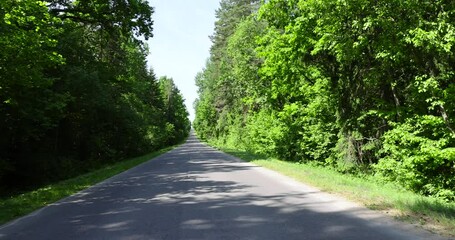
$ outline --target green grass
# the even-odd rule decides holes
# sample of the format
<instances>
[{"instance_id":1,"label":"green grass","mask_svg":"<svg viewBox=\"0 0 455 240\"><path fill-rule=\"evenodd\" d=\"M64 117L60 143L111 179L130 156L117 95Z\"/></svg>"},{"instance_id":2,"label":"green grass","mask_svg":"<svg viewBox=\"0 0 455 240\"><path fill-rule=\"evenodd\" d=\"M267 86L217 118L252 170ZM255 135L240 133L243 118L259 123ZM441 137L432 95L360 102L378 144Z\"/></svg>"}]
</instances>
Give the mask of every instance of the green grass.
<instances>
[{"instance_id":1,"label":"green grass","mask_svg":"<svg viewBox=\"0 0 455 240\"><path fill-rule=\"evenodd\" d=\"M169 147L164 149L142 156L115 163L86 174L70 179L46 186L33 191L28 192L18 195L0 199L0 225L16 218L30 213L40 208L85 189L95 184L120 173L147 161L172 149L174 147Z\"/></svg>"},{"instance_id":2,"label":"green grass","mask_svg":"<svg viewBox=\"0 0 455 240\"><path fill-rule=\"evenodd\" d=\"M363 177L343 174L332 169L314 165L283 161L242 151L223 148L220 148L222 151L253 163L281 173L297 180L319 188L320 190L340 195L348 199L362 204L371 209L380 211L390 215L400 220L420 224L423 228L448 236L455 236L455 203L448 203L438 199L422 196L412 192L404 190L392 183L381 182L373 176L365 176Z\"/></svg>"}]
</instances>

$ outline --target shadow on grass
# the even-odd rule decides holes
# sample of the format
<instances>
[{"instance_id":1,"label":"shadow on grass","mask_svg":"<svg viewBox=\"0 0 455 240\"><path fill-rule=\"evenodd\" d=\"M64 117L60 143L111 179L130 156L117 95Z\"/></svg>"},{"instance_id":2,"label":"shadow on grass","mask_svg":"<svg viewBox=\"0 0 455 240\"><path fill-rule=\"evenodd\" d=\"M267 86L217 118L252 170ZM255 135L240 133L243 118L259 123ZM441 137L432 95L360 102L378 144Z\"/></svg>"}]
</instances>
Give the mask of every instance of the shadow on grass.
<instances>
[{"instance_id":1,"label":"shadow on grass","mask_svg":"<svg viewBox=\"0 0 455 240\"><path fill-rule=\"evenodd\" d=\"M455 223L455 204L453 203L442 202L441 200L433 199L422 198L410 203L405 204L414 212L427 214L428 213L434 213L446 218L449 219Z\"/></svg>"}]
</instances>

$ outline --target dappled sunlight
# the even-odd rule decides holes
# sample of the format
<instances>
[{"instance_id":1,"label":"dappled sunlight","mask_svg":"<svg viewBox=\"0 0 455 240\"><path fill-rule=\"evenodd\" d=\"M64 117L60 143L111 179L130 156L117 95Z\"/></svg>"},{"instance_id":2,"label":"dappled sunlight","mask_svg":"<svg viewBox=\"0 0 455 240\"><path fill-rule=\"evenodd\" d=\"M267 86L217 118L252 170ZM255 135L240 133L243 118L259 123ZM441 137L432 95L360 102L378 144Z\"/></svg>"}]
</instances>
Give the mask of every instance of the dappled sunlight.
<instances>
[{"instance_id":1,"label":"dappled sunlight","mask_svg":"<svg viewBox=\"0 0 455 240\"><path fill-rule=\"evenodd\" d=\"M108 231L119 231L124 230L124 229L129 223L129 221L120 221L122 222L118 222L106 224L100 227L103 229L106 229Z\"/></svg>"},{"instance_id":2,"label":"dappled sunlight","mask_svg":"<svg viewBox=\"0 0 455 240\"><path fill-rule=\"evenodd\" d=\"M183 221L181 225L183 229L191 229L195 230L206 229L210 229L215 227L213 223L207 220L197 219L190 219L192 220Z\"/></svg>"}]
</instances>

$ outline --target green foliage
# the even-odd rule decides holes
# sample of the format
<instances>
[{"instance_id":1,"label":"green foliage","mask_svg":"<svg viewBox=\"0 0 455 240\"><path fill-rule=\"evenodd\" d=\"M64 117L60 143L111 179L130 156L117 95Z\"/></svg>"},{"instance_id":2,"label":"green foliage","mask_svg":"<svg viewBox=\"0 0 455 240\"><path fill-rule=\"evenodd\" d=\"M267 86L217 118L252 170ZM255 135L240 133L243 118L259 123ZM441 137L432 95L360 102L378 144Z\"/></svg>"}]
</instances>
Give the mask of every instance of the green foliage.
<instances>
[{"instance_id":1,"label":"green foliage","mask_svg":"<svg viewBox=\"0 0 455 240\"><path fill-rule=\"evenodd\" d=\"M56 38L62 28L56 27L58 21L48 13L45 1L11 1L7 0L0 3L0 44L3 48L0 52L0 112L1 116L0 129L3 134L9 135L2 139L14 138L20 141L26 141L30 138L39 139L47 130L55 125L58 120L67 99L67 94L55 94L47 89L56 81L44 73L45 69L63 62L62 56L53 49L57 43ZM22 126L13 130L7 130L8 126ZM2 146L9 143L2 141Z\"/></svg>"},{"instance_id":2,"label":"green foliage","mask_svg":"<svg viewBox=\"0 0 455 240\"><path fill-rule=\"evenodd\" d=\"M194 121L194 127L198 132L198 136L202 138L203 139L207 139L212 138L216 134L214 124L212 123L216 122L216 116L217 114L215 108L211 105L210 100L207 95L205 98L201 100L197 100L195 103L195 108L198 113Z\"/></svg>"},{"instance_id":3,"label":"green foliage","mask_svg":"<svg viewBox=\"0 0 455 240\"><path fill-rule=\"evenodd\" d=\"M256 153L273 155L277 153L279 147L278 143L282 140L284 136L283 131L285 127L271 112L266 110L262 110L255 114L249 118L246 127L246 133L247 141L245 141L246 149Z\"/></svg>"},{"instance_id":4,"label":"green foliage","mask_svg":"<svg viewBox=\"0 0 455 240\"><path fill-rule=\"evenodd\" d=\"M263 87L258 72L261 62L261 60L255 50L256 46L256 38L264 34L266 27L265 22L257 20L254 16L250 16L250 17L239 23L235 31L229 38L226 50L226 57L230 63L229 73L233 80L231 84L232 96L238 100L235 104L237 108L241 106L245 109L255 109L261 102L261 98Z\"/></svg>"},{"instance_id":5,"label":"green foliage","mask_svg":"<svg viewBox=\"0 0 455 240\"><path fill-rule=\"evenodd\" d=\"M245 126L247 113L249 109L257 107L255 96L256 84L259 79L257 72L260 62L254 52L256 36L265 29L265 24L248 17L258 6L258 0L226 0L221 2L221 6L216 13L218 19L215 25L215 34L211 37L213 44L211 50L211 56L207 63L205 68L196 78L196 84L199 88L199 99L195 102L196 114L194 126L199 136L209 139L240 139L243 134L241 128Z\"/></svg>"},{"instance_id":6,"label":"green foliage","mask_svg":"<svg viewBox=\"0 0 455 240\"><path fill-rule=\"evenodd\" d=\"M46 0L50 9L50 11L53 15L57 16L63 20L71 20L71 21L94 26L107 30L109 32L121 32L123 36L142 36L146 39L153 36L152 32L153 28L153 21L151 17L153 13L153 8L144 0L103 0L83 1L61 0Z\"/></svg>"},{"instance_id":7,"label":"green foliage","mask_svg":"<svg viewBox=\"0 0 455 240\"><path fill-rule=\"evenodd\" d=\"M187 111L185 107L183 97L180 92L175 85L172 79L165 77L161 77L159 80L160 89L164 100L164 114L166 118L166 134L169 138L166 142L169 144L175 144L188 136L191 126L191 124L188 118L189 113Z\"/></svg>"},{"instance_id":8,"label":"green foliage","mask_svg":"<svg viewBox=\"0 0 455 240\"><path fill-rule=\"evenodd\" d=\"M383 148L380 152L383 156L378 164L374 165L377 174L382 177L388 180L396 181L409 189L420 192L426 195L431 195L443 198L451 201L455 200L455 180L453 177L455 173L455 147L452 147L454 143L455 139L449 135L445 129L445 124L441 117L428 115L409 118L403 123L395 124L394 128L383 135Z\"/></svg>"},{"instance_id":9,"label":"green foliage","mask_svg":"<svg viewBox=\"0 0 455 240\"><path fill-rule=\"evenodd\" d=\"M326 0L272 0L263 2L258 9L251 9L249 3L233 0L224 2L218 12L210 60L196 80L200 96L196 106L195 130L210 141L292 160L316 162L349 173L375 173L390 181L396 181L407 188L420 193L451 200L455 183L450 178L453 174L453 154L455 131L455 84L453 80L455 61L453 50L455 39L455 3L440 1L378 1L358 0L348 1ZM250 9L241 15L239 9Z\"/></svg>"},{"instance_id":10,"label":"green foliage","mask_svg":"<svg viewBox=\"0 0 455 240\"><path fill-rule=\"evenodd\" d=\"M189 132L189 122L183 99L174 85L171 92L172 105L166 100L169 96L160 89L160 85L153 72L148 70L146 62L147 48L140 38L152 37L153 22L151 16L153 8L144 0L122 1L71 1L63 0L33 1L29 0L17 1L7 0L0 2L0 43L2 47L0 54L0 132L0 193L19 190L66 178L123 158L139 155L183 140Z\"/></svg>"}]
</instances>

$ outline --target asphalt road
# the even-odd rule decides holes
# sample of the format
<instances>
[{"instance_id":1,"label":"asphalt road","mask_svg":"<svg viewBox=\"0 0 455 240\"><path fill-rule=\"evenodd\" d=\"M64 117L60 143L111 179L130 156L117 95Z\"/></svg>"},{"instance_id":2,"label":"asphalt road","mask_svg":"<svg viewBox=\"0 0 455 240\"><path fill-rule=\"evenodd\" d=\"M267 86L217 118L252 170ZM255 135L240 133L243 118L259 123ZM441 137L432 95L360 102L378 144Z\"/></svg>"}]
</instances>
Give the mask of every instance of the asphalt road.
<instances>
[{"instance_id":1,"label":"asphalt road","mask_svg":"<svg viewBox=\"0 0 455 240\"><path fill-rule=\"evenodd\" d=\"M273 172L237 159L206 146L192 136L185 144L155 159L114 177L91 188L35 212L27 216L0 227L0 239L163 239L256 239L260 240L275 239L389 239L443 239L410 225L396 222L389 218L313 188L299 183Z\"/></svg>"}]
</instances>

